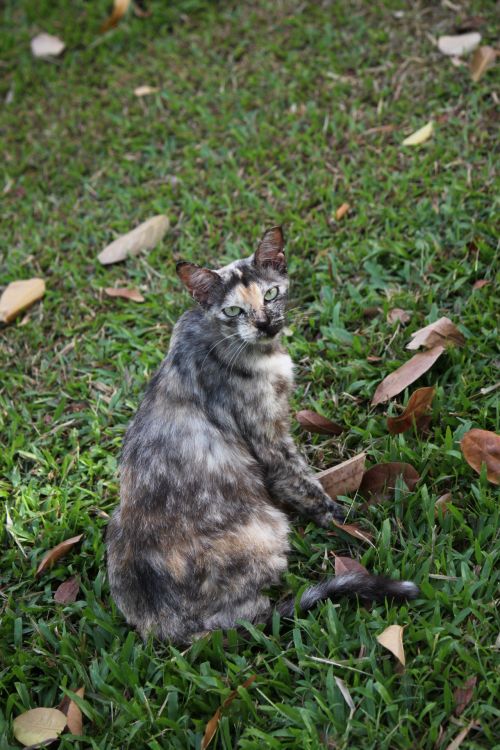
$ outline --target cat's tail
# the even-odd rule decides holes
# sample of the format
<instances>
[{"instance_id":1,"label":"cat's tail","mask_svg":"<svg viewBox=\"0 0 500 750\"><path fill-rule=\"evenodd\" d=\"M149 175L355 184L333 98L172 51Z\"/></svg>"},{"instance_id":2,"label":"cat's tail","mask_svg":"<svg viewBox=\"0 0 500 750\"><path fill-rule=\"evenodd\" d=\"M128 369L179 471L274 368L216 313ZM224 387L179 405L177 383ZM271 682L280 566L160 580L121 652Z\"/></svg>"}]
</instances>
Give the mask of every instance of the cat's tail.
<instances>
[{"instance_id":1,"label":"cat's tail","mask_svg":"<svg viewBox=\"0 0 500 750\"><path fill-rule=\"evenodd\" d=\"M410 581L400 581L361 572L349 572L312 586L304 591L298 604L298 612L306 612L313 608L318 602L328 599L336 600L343 597L359 598L366 601L382 602L386 599L399 601L403 601L416 598L420 592L417 585ZM295 599L291 597L277 604L274 608L284 617L293 617L297 605Z\"/></svg>"}]
</instances>

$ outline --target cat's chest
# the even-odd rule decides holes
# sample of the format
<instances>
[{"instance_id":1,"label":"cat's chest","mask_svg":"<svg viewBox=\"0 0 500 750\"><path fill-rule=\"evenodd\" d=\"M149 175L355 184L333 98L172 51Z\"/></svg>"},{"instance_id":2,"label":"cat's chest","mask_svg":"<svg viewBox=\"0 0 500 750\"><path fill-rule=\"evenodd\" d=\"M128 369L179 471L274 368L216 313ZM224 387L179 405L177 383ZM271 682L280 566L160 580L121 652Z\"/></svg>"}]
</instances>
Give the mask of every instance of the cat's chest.
<instances>
[{"instance_id":1,"label":"cat's chest","mask_svg":"<svg viewBox=\"0 0 500 750\"><path fill-rule=\"evenodd\" d=\"M264 417L268 420L281 419L288 411L288 400L293 384L293 364L289 355L283 352L279 352L260 359L256 364L253 384L255 389L256 419Z\"/></svg>"}]
</instances>

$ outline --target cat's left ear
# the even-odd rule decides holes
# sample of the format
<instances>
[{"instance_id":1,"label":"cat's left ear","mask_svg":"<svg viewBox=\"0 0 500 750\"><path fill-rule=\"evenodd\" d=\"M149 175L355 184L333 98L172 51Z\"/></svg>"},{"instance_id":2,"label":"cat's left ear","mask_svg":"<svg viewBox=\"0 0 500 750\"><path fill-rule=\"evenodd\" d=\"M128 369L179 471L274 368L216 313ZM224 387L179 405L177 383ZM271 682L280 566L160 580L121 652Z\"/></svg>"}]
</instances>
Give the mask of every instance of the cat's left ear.
<instances>
[{"instance_id":1,"label":"cat's left ear","mask_svg":"<svg viewBox=\"0 0 500 750\"><path fill-rule=\"evenodd\" d=\"M221 279L216 272L201 267L192 263L182 261L177 263L176 270L178 275L194 299L202 305L207 305L210 297L216 289L222 285Z\"/></svg>"},{"instance_id":2,"label":"cat's left ear","mask_svg":"<svg viewBox=\"0 0 500 750\"><path fill-rule=\"evenodd\" d=\"M281 226L275 226L265 232L255 253L254 260L255 265L259 268L271 267L283 274L286 274L286 261L284 253L284 238Z\"/></svg>"}]
</instances>

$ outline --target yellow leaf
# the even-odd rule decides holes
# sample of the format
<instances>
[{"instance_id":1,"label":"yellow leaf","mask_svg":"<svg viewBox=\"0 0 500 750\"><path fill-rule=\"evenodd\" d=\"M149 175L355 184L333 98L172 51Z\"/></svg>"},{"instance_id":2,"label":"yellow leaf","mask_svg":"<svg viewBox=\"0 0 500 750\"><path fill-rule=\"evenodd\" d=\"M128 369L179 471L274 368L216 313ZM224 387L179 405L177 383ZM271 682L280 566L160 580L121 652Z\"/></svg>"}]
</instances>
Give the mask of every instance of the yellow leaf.
<instances>
[{"instance_id":1,"label":"yellow leaf","mask_svg":"<svg viewBox=\"0 0 500 750\"><path fill-rule=\"evenodd\" d=\"M159 87L154 87L147 85L143 85L135 88L134 93L136 97L142 97L159 92Z\"/></svg>"},{"instance_id":2,"label":"yellow leaf","mask_svg":"<svg viewBox=\"0 0 500 750\"><path fill-rule=\"evenodd\" d=\"M130 0L114 0L114 4L112 14L102 26L101 28L101 32L104 32L116 26L127 11L130 4Z\"/></svg>"},{"instance_id":3,"label":"yellow leaf","mask_svg":"<svg viewBox=\"0 0 500 750\"><path fill-rule=\"evenodd\" d=\"M11 282L4 291L0 299L0 322L7 323L11 322L18 314L43 296L45 292L45 283L43 279L36 278Z\"/></svg>"},{"instance_id":4,"label":"yellow leaf","mask_svg":"<svg viewBox=\"0 0 500 750\"><path fill-rule=\"evenodd\" d=\"M405 656L403 644L403 627L398 625L392 625L387 628L377 637L377 641L384 647L390 651L399 661L405 667Z\"/></svg>"},{"instance_id":5,"label":"yellow leaf","mask_svg":"<svg viewBox=\"0 0 500 750\"><path fill-rule=\"evenodd\" d=\"M403 140L402 145L407 146L419 145L423 143L429 139L432 135L434 130L433 122L431 121L424 126Z\"/></svg>"},{"instance_id":6,"label":"yellow leaf","mask_svg":"<svg viewBox=\"0 0 500 750\"><path fill-rule=\"evenodd\" d=\"M13 722L13 732L16 739L25 746L37 745L57 738L65 728L66 724L66 717L62 712L57 709L51 708L36 708L28 711L15 718Z\"/></svg>"}]
</instances>

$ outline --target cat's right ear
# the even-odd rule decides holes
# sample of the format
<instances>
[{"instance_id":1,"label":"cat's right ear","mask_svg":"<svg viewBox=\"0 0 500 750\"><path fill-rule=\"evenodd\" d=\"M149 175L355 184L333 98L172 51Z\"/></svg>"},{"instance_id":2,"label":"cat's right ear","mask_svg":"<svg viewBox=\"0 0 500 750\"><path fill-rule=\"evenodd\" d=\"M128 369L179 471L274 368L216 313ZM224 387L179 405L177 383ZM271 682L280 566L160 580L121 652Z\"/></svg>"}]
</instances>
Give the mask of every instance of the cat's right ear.
<instances>
[{"instance_id":1,"label":"cat's right ear","mask_svg":"<svg viewBox=\"0 0 500 750\"><path fill-rule=\"evenodd\" d=\"M194 299L202 305L207 305L210 296L217 287L222 285L221 279L215 272L192 263L182 261L177 263L176 268L177 274L188 290Z\"/></svg>"}]
</instances>

